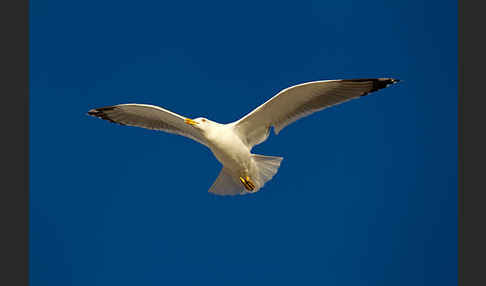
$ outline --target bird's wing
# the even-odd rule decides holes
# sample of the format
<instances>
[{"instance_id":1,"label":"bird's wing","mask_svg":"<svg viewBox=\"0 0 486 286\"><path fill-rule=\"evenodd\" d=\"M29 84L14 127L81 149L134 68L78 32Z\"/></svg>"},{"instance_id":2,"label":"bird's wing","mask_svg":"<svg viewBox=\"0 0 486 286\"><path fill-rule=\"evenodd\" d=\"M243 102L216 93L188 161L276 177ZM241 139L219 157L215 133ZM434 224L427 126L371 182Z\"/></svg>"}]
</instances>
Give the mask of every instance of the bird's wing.
<instances>
[{"instance_id":1,"label":"bird's wing","mask_svg":"<svg viewBox=\"0 0 486 286\"><path fill-rule=\"evenodd\" d=\"M269 128L273 125L275 134L278 134L284 127L297 120L303 117L330 106L334 105L359 97L386 87L391 84L398 82L398 80L390 78L377 78L375 79L329 80L309 82L286 88L242 118L235 123L235 129L239 135L247 145L251 147L265 141L269 134Z\"/></svg>"},{"instance_id":2,"label":"bird's wing","mask_svg":"<svg viewBox=\"0 0 486 286\"><path fill-rule=\"evenodd\" d=\"M93 109L88 112L88 114L99 118L107 120L113 123L117 123L123 125L140 127L155 130L159 130L184 136L192 139L202 144L207 146L205 140L198 131L188 124L184 123L185 117L179 115L170 111L157 106L142 104L121 104L119 105L109 106Z\"/></svg>"}]
</instances>

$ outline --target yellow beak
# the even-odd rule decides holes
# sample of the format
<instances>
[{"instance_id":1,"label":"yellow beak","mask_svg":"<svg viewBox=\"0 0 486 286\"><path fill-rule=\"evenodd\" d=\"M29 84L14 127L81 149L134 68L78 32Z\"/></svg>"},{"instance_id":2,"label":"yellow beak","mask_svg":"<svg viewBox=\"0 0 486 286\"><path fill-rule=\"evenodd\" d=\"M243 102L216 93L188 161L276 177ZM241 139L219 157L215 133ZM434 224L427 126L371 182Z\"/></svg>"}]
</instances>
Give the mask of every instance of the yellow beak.
<instances>
[{"instance_id":1,"label":"yellow beak","mask_svg":"<svg viewBox=\"0 0 486 286\"><path fill-rule=\"evenodd\" d=\"M191 125L195 125L199 123L191 119L187 118L184 120L185 123Z\"/></svg>"}]
</instances>

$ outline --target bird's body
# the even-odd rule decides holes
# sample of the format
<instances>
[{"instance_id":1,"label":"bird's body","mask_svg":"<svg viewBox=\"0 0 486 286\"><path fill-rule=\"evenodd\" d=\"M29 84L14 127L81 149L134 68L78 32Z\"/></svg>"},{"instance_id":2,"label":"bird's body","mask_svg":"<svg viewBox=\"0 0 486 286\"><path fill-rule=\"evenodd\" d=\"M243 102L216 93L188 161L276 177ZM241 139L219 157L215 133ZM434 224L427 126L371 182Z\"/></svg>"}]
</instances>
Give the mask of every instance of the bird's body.
<instances>
[{"instance_id":1,"label":"bird's body","mask_svg":"<svg viewBox=\"0 0 486 286\"><path fill-rule=\"evenodd\" d=\"M243 175L249 175L249 171L253 166L251 159L250 149L244 144L239 136L234 131L233 124L218 124L216 127L207 132L208 133L206 138L210 149L219 162L233 172L242 174Z\"/></svg>"},{"instance_id":2,"label":"bird's body","mask_svg":"<svg viewBox=\"0 0 486 286\"><path fill-rule=\"evenodd\" d=\"M224 167L224 172L222 171L220 175L225 182L225 186L221 189L218 185L214 185L209 191L219 194L225 194L229 192L232 194L240 193L257 192L271 177L265 180L265 175L260 173L262 168L259 158L278 158L280 163L281 157L276 157L257 155L251 153L251 149L244 142L238 133L235 129L236 123L224 124L220 124L204 118L204 122L212 128L207 128L200 133L205 140L206 145L217 159ZM271 176L277 171L279 164L277 168ZM249 180L249 186L245 181ZM241 184L243 184L244 189L241 188Z\"/></svg>"},{"instance_id":3,"label":"bird's body","mask_svg":"<svg viewBox=\"0 0 486 286\"><path fill-rule=\"evenodd\" d=\"M264 142L269 135L270 127L273 127L276 134L287 125L302 117L325 108L375 91L397 82L398 80L387 78L373 79L335 80L310 82L298 85L285 89L257 108L239 120L228 124L222 124L203 118L189 119L157 106L141 104L122 104L89 110L88 114L116 123L164 131L181 135L188 137L208 147L223 167L218 177L208 191L220 195L229 195L253 193L259 191L277 172L283 158L279 157L258 155L250 153L253 146Z\"/></svg>"}]
</instances>

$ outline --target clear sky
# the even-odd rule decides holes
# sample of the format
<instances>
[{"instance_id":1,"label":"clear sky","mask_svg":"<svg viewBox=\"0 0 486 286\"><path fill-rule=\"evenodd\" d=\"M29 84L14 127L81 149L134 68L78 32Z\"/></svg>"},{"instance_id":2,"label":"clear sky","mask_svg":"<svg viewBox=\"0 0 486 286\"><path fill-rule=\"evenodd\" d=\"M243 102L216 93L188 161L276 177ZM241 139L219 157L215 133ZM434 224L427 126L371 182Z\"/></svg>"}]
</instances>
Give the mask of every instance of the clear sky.
<instances>
[{"instance_id":1,"label":"clear sky","mask_svg":"<svg viewBox=\"0 0 486 286\"><path fill-rule=\"evenodd\" d=\"M31 118L30 269L32 285L457 285L457 1L170 1L92 1L32 0L31 5ZM85 115L92 108L123 103L142 103L158 105L188 117L203 116L224 124L238 119L282 89L306 81L365 77L395 77L403 80L400 84L299 120L254 149L253 153L285 157L278 173L260 192L249 196L221 197L206 193L222 167L206 147L179 136L137 128L116 125Z\"/></svg>"}]
</instances>

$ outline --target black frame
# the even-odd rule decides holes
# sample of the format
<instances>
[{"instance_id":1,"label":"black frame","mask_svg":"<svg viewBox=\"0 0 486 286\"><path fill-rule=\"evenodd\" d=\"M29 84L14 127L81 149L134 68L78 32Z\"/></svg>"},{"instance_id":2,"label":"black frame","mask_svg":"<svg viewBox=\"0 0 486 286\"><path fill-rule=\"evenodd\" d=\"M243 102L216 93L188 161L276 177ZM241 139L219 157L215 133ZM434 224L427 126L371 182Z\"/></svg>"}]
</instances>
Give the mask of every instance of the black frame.
<instances>
[{"instance_id":1,"label":"black frame","mask_svg":"<svg viewBox=\"0 0 486 286\"><path fill-rule=\"evenodd\" d=\"M0 112L2 133L1 139L2 145L2 185L0 193L0 235L1 239L0 256L0 285L28 285L28 246L29 216L28 200L29 184L28 161L29 147L28 143L29 133L28 125L29 119L29 26L29 2L25 0L18 1L5 1L1 3L2 35L1 43L2 57L0 68L1 72L1 90L3 111Z\"/></svg>"},{"instance_id":2,"label":"black frame","mask_svg":"<svg viewBox=\"0 0 486 286\"><path fill-rule=\"evenodd\" d=\"M484 176L484 163L486 159L484 150L486 145L484 122L485 96L482 87L485 71L484 51L486 47L482 40L483 31L481 21L484 17L481 9L470 2L459 1L458 6L458 23L459 27L458 44L458 74L459 86L458 109L458 176L458 271L459 285L486 285L484 270L484 263L486 235L484 233L484 206L486 202Z\"/></svg>"}]
</instances>

